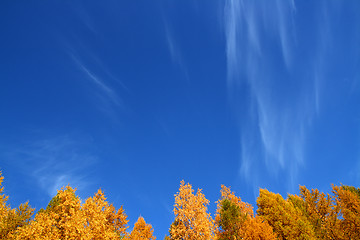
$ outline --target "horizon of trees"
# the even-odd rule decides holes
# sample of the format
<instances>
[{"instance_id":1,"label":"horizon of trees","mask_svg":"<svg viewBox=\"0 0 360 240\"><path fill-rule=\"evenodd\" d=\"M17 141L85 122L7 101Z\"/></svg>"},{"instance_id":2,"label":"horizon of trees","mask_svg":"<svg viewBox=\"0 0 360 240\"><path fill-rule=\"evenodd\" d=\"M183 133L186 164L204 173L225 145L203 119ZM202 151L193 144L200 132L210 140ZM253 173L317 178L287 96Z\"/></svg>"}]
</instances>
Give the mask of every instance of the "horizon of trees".
<instances>
[{"instance_id":1,"label":"horizon of trees","mask_svg":"<svg viewBox=\"0 0 360 240\"><path fill-rule=\"evenodd\" d=\"M174 211L174 221L169 227L169 232L164 240L228 240L251 239L261 240L288 239L360 239L360 189L352 186L332 186L332 193L323 193L316 189L309 190L304 186L300 186L299 194L288 194L286 199L279 194L273 193L265 189L260 189L260 193L257 199L257 209L255 213L252 204L245 203L228 187L222 185L214 219L208 211L209 201L199 188L196 192L190 184L181 180L179 190L175 195ZM49 203L47 207L36 212L27 202L15 208L11 208L7 203L8 197L3 192L2 182L4 178L0 170L0 239L111 239L134 240L155 240L153 225L147 223L143 217L139 217L132 230L128 231L128 219L122 206L118 210L111 204L107 202L104 194L100 189L92 196L83 201L76 195L76 189L66 186L59 190Z\"/></svg>"}]
</instances>

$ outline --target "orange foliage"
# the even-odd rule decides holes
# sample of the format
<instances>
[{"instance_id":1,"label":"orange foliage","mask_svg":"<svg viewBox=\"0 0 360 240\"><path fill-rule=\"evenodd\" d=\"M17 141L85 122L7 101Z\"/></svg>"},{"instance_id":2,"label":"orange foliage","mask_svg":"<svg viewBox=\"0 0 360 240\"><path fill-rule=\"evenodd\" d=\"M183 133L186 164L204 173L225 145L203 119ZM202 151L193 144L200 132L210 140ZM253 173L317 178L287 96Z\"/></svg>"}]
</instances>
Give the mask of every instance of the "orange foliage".
<instances>
[{"instance_id":1,"label":"orange foliage","mask_svg":"<svg viewBox=\"0 0 360 240\"><path fill-rule=\"evenodd\" d=\"M257 217L249 217L247 221L245 221L243 228L242 230L241 228L241 235L244 237L241 239L254 240L275 240L276 238L275 234L273 231L272 227L268 224L266 220L259 216L255 216Z\"/></svg>"},{"instance_id":2,"label":"orange foliage","mask_svg":"<svg viewBox=\"0 0 360 240\"><path fill-rule=\"evenodd\" d=\"M217 213L216 217L218 218L220 209L221 200L226 199L230 200L233 203L240 208L240 210L242 213L253 217L254 213L253 211L253 207L249 204L242 201L240 197L238 197L232 192L231 192L230 188L227 187L223 185L221 185L221 189L220 191L221 197L219 201L217 203Z\"/></svg>"},{"instance_id":3,"label":"orange foliage","mask_svg":"<svg viewBox=\"0 0 360 240\"><path fill-rule=\"evenodd\" d=\"M221 187L221 197L217 203L217 209L215 218L217 226L217 239L222 240L251 239L275 239L275 235L270 225L262 218L258 216L254 217L253 209L251 205L242 201L240 197L238 197L225 186L223 184Z\"/></svg>"},{"instance_id":4,"label":"orange foliage","mask_svg":"<svg viewBox=\"0 0 360 240\"><path fill-rule=\"evenodd\" d=\"M328 228L331 229L331 234L335 236L338 239L360 239L360 196L359 194L360 190L353 187L344 186L340 187L336 186L333 186L334 200L334 213L333 215L337 214L341 216L341 221L337 220L337 222L333 217L331 224L329 224Z\"/></svg>"}]
</instances>

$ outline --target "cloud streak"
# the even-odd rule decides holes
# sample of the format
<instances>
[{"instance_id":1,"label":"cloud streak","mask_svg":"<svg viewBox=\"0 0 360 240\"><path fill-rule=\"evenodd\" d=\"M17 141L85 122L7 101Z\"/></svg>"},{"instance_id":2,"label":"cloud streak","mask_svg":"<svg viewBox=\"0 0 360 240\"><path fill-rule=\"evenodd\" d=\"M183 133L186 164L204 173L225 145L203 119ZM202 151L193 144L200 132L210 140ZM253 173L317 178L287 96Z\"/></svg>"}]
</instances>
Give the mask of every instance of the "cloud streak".
<instances>
[{"instance_id":1,"label":"cloud streak","mask_svg":"<svg viewBox=\"0 0 360 240\"><path fill-rule=\"evenodd\" d=\"M101 78L91 71L90 68L85 65L80 59L80 58L72 54L70 54L70 55L72 59L81 71L85 74L86 78L87 79L97 88L100 95L101 96L103 96L103 99L107 99L110 103L116 106L121 106L121 100L116 91L107 84L103 78Z\"/></svg>"},{"instance_id":2,"label":"cloud streak","mask_svg":"<svg viewBox=\"0 0 360 240\"><path fill-rule=\"evenodd\" d=\"M224 13L224 24L226 42L227 80L231 102L238 102L239 95L245 88L248 94L245 108L239 109L237 104L233 104L239 116L250 116L239 120L241 140L241 160L239 174L256 186L266 174L274 179L285 172L289 190L294 187L299 169L304 163L306 143L306 135L313 119L320 108L319 91L320 85L318 81L322 74L317 67L310 74L310 80L305 80L295 74L297 69L294 51L297 45L294 17L296 13L296 7L293 1L257 2L247 1L229 0L225 2ZM265 164L267 173L261 172L264 166ZM321 59L321 50L318 55Z\"/></svg>"},{"instance_id":3,"label":"cloud streak","mask_svg":"<svg viewBox=\"0 0 360 240\"><path fill-rule=\"evenodd\" d=\"M165 35L166 41L171 58L174 64L178 65L181 70L184 73L187 80L189 79L187 68L185 63L184 62L179 46L174 37L170 27L169 28L169 24L165 23Z\"/></svg>"},{"instance_id":4,"label":"cloud streak","mask_svg":"<svg viewBox=\"0 0 360 240\"><path fill-rule=\"evenodd\" d=\"M97 162L97 157L89 151L89 147L87 141L76 140L68 136L58 136L56 137L44 138L40 140L36 140L26 143L21 147L13 147L11 151L6 154L9 162L21 169L31 177L35 178L39 185L50 197L54 196L60 188L69 184L79 190L85 190L91 183L88 169Z\"/></svg>"}]
</instances>

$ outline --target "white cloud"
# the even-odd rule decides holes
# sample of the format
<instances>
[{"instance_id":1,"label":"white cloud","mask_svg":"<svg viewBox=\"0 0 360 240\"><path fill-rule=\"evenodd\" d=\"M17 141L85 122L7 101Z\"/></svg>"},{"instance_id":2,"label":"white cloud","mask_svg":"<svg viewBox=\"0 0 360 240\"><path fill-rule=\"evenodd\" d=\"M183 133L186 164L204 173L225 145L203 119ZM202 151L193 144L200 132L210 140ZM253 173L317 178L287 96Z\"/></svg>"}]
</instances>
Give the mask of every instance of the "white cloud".
<instances>
[{"instance_id":1,"label":"white cloud","mask_svg":"<svg viewBox=\"0 0 360 240\"><path fill-rule=\"evenodd\" d=\"M294 1L260 2L232 0L227 0L224 9L228 83L229 91L234 95L241 88L247 88L249 93L247 113L243 112L239 114L250 116L248 120L241 119L240 122L242 154L240 172L248 182L262 175L260 165L266 165L267 172L275 177L282 171L288 173L287 178L290 182L289 187L295 182L299 166L303 165L306 144L305 138L310 121L319 110L319 85L315 79L316 75L311 74L315 84L302 83L300 79L292 74L294 58L293 50L296 44L294 17L296 10ZM282 57L282 62L272 63L274 54ZM273 44L272 49L268 47L269 41ZM299 86L299 89L293 89L293 85ZM279 75L274 72L281 71Z\"/></svg>"}]
</instances>

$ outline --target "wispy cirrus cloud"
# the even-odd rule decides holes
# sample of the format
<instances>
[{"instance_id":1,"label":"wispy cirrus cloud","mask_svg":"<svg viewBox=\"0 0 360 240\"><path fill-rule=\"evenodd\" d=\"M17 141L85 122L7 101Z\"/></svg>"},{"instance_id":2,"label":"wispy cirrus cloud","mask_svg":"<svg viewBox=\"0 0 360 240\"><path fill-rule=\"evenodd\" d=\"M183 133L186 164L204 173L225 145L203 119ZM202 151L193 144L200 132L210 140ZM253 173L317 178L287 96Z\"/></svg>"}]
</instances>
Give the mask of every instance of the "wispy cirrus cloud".
<instances>
[{"instance_id":1,"label":"wispy cirrus cloud","mask_svg":"<svg viewBox=\"0 0 360 240\"><path fill-rule=\"evenodd\" d=\"M165 35L166 41L171 58L174 64L178 65L181 70L185 75L187 79L189 78L187 68L185 63L179 46L178 45L177 41L175 40L174 35L168 23L165 23Z\"/></svg>"},{"instance_id":2,"label":"wispy cirrus cloud","mask_svg":"<svg viewBox=\"0 0 360 240\"><path fill-rule=\"evenodd\" d=\"M170 31L169 27L167 26L165 27L166 39L166 43L167 43L170 54L171 57L174 62L178 64L182 65L182 58L180 52L176 43L173 37L173 35Z\"/></svg>"},{"instance_id":3,"label":"wispy cirrus cloud","mask_svg":"<svg viewBox=\"0 0 360 240\"><path fill-rule=\"evenodd\" d=\"M80 57L76 57L74 54L70 54L71 57L74 62L79 69L80 70L81 70L85 77L89 82L93 84L94 89L97 91L98 95L107 107L109 108L109 104L117 107L121 107L122 103L121 99L118 94L114 88L110 87L110 85L104 78L97 75L88 67L86 65L83 61L81 61ZM114 77L113 76L106 72L105 72L108 77L106 78L110 79Z\"/></svg>"},{"instance_id":4,"label":"wispy cirrus cloud","mask_svg":"<svg viewBox=\"0 0 360 240\"><path fill-rule=\"evenodd\" d=\"M17 167L26 174L35 179L41 188L51 197L55 195L59 189L68 184L80 190L84 190L90 185L93 178L89 169L97 162L97 158L92 149L92 144L87 141L68 136L53 136L30 141L24 143L20 146L7 146L7 152L3 153L3 158L12 165Z\"/></svg>"},{"instance_id":5,"label":"wispy cirrus cloud","mask_svg":"<svg viewBox=\"0 0 360 240\"><path fill-rule=\"evenodd\" d=\"M119 76L108 66L109 59L99 58L100 55L96 48L93 48L88 45L88 36L86 38L77 32L55 31L56 36L58 41L69 58L71 67L72 67L81 73L76 80L83 83L84 88L87 92L90 88L90 98L96 105L98 109L112 116L116 115L117 110L124 107L123 93L129 92L129 90ZM95 38L99 31L96 19L91 13L88 8L80 3L75 3L69 11L77 21L73 24L79 24L82 29L86 31L88 35Z\"/></svg>"},{"instance_id":6,"label":"wispy cirrus cloud","mask_svg":"<svg viewBox=\"0 0 360 240\"><path fill-rule=\"evenodd\" d=\"M231 102L237 103L240 97L247 105L239 110L237 104L232 104L239 116L247 115L239 120L239 124L241 139L241 154L240 175L244 176L247 181L257 185L263 175L267 174L275 179L281 172L288 184L288 189L292 189L296 180L299 167L304 164L306 145L306 136L313 120L320 109L321 81L323 74L325 44L319 45L314 53L316 61L310 64L310 68L306 71L299 71L299 61L295 52L299 44L296 35L296 26L294 20L297 11L294 1L257 2L249 1L228 0L225 4L224 13L224 25L226 41L227 79ZM243 89L247 90L245 96L238 97L240 93L244 93ZM261 172L265 164L267 173ZM323 32L319 31L320 37Z\"/></svg>"}]
</instances>

